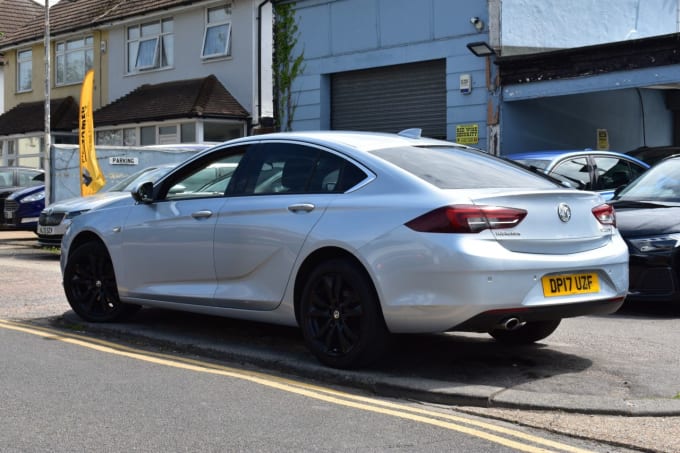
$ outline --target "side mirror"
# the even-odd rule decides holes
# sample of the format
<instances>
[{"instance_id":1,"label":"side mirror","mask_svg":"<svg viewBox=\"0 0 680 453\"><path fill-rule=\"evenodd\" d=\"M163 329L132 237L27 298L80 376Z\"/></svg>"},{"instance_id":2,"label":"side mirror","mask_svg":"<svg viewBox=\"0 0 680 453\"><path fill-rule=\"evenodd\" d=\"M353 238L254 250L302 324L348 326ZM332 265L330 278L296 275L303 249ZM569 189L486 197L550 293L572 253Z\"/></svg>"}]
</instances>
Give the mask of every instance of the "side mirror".
<instances>
[{"instance_id":1,"label":"side mirror","mask_svg":"<svg viewBox=\"0 0 680 453\"><path fill-rule=\"evenodd\" d=\"M135 187L131 192L132 198L138 203L149 204L153 202L153 182L143 182Z\"/></svg>"}]
</instances>

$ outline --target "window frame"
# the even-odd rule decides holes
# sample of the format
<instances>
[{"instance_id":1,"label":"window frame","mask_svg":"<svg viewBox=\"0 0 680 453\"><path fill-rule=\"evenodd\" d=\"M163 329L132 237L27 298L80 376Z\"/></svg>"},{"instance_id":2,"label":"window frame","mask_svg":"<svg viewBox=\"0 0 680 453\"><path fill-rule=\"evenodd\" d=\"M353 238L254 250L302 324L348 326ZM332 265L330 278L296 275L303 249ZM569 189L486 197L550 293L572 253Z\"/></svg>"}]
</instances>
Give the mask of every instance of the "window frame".
<instances>
[{"instance_id":1,"label":"window frame","mask_svg":"<svg viewBox=\"0 0 680 453\"><path fill-rule=\"evenodd\" d=\"M32 91L32 81L33 79L32 74L33 64L33 60L32 56L33 52L32 47L27 49L17 50L17 71L16 78L17 76L16 87L17 93L23 93ZM22 68L28 67L28 88L23 88L21 83L22 79ZM22 58L22 54L26 55L27 54L29 58Z\"/></svg>"},{"instance_id":2,"label":"window frame","mask_svg":"<svg viewBox=\"0 0 680 453\"><path fill-rule=\"evenodd\" d=\"M126 27L125 31L126 35L126 74L131 75L138 74L155 70L164 70L174 67L174 17L164 17L156 20L140 23ZM152 25L157 25L158 29L154 34L143 34L144 28ZM149 49L153 49L152 59L142 58ZM151 48L147 43L153 43Z\"/></svg>"},{"instance_id":3,"label":"window frame","mask_svg":"<svg viewBox=\"0 0 680 453\"><path fill-rule=\"evenodd\" d=\"M231 12L232 5L229 3L225 5L214 7L205 8L205 25L201 53L201 58L205 60L231 56L231 35L232 31L231 20L232 15ZM211 35L211 30L220 28L226 26L226 37L223 51L206 54L206 49L209 48L208 43L208 39ZM210 12L221 9L226 9L226 15L224 19L218 19L212 22L210 18Z\"/></svg>"},{"instance_id":4,"label":"window frame","mask_svg":"<svg viewBox=\"0 0 680 453\"><path fill-rule=\"evenodd\" d=\"M91 35L84 37L60 41L55 44L55 86L67 86L82 83L85 75L88 71L94 67L94 37ZM67 69L69 55L72 55L82 53L82 77L76 80L67 80L68 68ZM77 43L82 41L82 46L73 49L69 49L69 44ZM62 68L65 74L60 75L60 59L63 59ZM90 65L88 65L88 52L90 56ZM59 48L63 45L63 49Z\"/></svg>"}]
</instances>

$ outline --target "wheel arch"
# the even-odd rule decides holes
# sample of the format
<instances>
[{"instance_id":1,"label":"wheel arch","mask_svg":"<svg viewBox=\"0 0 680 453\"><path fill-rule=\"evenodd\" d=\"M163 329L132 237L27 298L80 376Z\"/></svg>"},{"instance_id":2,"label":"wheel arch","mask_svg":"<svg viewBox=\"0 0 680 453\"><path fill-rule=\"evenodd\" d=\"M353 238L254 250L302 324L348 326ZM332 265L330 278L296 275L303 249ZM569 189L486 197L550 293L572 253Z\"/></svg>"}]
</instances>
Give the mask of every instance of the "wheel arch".
<instances>
[{"instance_id":1,"label":"wheel arch","mask_svg":"<svg viewBox=\"0 0 680 453\"><path fill-rule=\"evenodd\" d=\"M371 285L371 290L375 295L376 299L380 301L379 293L370 274L362 262L351 253L343 248L333 246L329 246L317 250L306 257L297 272L294 284L294 306L296 322L300 325L300 302L303 290L308 277L315 267L319 265L320 263L334 259L344 259L355 264L360 271L364 273ZM379 302L379 312L384 324L384 316L382 310L382 304Z\"/></svg>"},{"instance_id":2,"label":"wheel arch","mask_svg":"<svg viewBox=\"0 0 680 453\"><path fill-rule=\"evenodd\" d=\"M90 231L84 231L79 234L74 238L69 246L69 257L77 248L86 243L92 242L96 242L102 245L106 249L108 254L108 249L105 244L101 237L94 233Z\"/></svg>"}]
</instances>

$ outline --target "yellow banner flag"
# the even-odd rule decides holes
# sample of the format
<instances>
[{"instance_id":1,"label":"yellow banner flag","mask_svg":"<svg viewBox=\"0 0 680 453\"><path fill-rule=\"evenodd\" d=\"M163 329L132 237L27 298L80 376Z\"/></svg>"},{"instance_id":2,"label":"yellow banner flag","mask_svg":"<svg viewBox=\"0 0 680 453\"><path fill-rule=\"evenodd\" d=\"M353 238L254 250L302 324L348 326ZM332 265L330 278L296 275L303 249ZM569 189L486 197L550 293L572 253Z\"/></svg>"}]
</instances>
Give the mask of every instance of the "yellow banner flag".
<instances>
[{"instance_id":1,"label":"yellow banner flag","mask_svg":"<svg viewBox=\"0 0 680 453\"><path fill-rule=\"evenodd\" d=\"M100 170L96 157L94 135L93 112L93 95L94 71L90 69L85 76L82 87L80 99L79 120L80 171L81 195L86 196L94 194L100 190L106 183L104 176Z\"/></svg>"}]
</instances>

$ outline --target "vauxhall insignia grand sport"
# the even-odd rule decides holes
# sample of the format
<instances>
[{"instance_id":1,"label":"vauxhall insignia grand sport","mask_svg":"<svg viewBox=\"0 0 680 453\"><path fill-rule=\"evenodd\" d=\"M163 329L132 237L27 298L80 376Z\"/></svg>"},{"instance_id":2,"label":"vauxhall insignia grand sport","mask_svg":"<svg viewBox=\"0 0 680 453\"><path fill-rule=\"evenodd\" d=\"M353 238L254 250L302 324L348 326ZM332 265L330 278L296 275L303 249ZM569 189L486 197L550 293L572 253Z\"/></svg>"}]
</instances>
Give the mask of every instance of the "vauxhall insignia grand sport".
<instances>
[{"instance_id":1,"label":"vauxhall insignia grand sport","mask_svg":"<svg viewBox=\"0 0 680 453\"><path fill-rule=\"evenodd\" d=\"M154 183L143 183L132 190L133 204L94 209L74 218L62 242L61 267L66 295L73 310L88 322L111 322L130 316L141 306L161 307L299 327L311 352L325 365L341 368L364 367L379 358L388 346L391 333L425 333L460 331L487 333L500 342L519 344L536 342L550 335L565 317L615 312L622 304L628 288L628 250L615 225L615 211L596 193L565 188L512 163L455 143L424 138L412 131L396 134L321 131L253 136L230 141L197 154ZM184 190L192 176L212 165L236 165L227 180L205 185L206 189Z\"/></svg>"}]
</instances>

